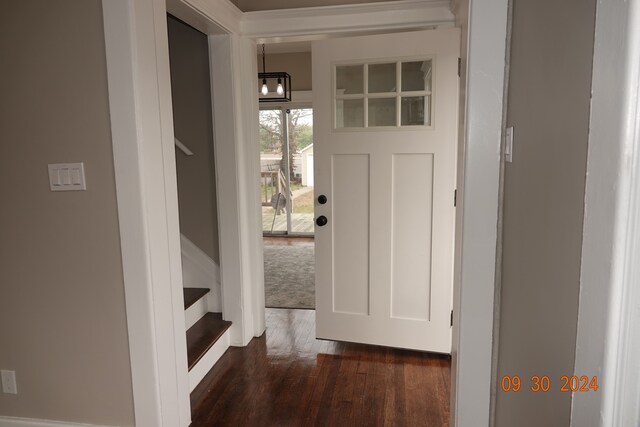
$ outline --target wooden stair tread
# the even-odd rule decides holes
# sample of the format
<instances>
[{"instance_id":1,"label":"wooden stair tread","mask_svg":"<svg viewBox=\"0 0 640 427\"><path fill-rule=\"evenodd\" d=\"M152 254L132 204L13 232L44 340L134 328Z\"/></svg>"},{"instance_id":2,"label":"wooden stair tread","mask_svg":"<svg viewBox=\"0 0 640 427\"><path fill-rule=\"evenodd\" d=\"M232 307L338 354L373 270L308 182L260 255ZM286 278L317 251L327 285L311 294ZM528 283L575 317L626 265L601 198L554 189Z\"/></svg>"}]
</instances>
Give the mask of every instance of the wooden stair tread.
<instances>
[{"instance_id":1,"label":"wooden stair tread","mask_svg":"<svg viewBox=\"0 0 640 427\"><path fill-rule=\"evenodd\" d=\"M232 324L232 322L222 320L221 313L211 313L206 314L187 331L187 342L188 364L188 369L191 370L197 363Z\"/></svg>"},{"instance_id":2,"label":"wooden stair tread","mask_svg":"<svg viewBox=\"0 0 640 427\"><path fill-rule=\"evenodd\" d=\"M184 300L184 309L187 309L210 291L210 289L206 288L183 288Z\"/></svg>"}]
</instances>

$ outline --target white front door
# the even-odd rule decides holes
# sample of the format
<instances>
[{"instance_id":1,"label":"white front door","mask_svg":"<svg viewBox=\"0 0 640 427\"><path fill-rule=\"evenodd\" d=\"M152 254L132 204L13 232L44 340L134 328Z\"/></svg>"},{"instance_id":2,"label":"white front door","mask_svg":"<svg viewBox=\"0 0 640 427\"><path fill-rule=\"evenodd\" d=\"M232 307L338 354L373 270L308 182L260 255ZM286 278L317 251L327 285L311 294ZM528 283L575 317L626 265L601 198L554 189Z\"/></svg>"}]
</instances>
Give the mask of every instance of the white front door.
<instances>
[{"instance_id":1,"label":"white front door","mask_svg":"<svg viewBox=\"0 0 640 427\"><path fill-rule=\"evenodd\" d=\"M447 353L451 352L451 325L456 151L459 32L456 28L315 41L312 47L313 69L314 145L316 197L326 196L326 203L316 202L316 298L317 336L321 338Z\"/></svg>"}]
</instances>

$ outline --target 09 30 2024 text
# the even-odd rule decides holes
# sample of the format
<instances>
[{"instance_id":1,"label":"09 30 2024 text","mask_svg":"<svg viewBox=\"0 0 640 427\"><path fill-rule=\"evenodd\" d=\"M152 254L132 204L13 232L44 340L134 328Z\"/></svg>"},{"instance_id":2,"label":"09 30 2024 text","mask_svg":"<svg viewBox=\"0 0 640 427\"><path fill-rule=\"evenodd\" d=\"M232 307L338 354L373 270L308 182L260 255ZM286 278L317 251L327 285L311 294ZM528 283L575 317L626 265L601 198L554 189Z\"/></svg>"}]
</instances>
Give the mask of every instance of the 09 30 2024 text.
<instances>
[{"instance_id":1,"label":"09 30 2024 text","mask_svg":"<svg viewBox=\"0 0 640 427\"><path fill-rule=\"evenodd\" d=\"M519 392L527 388L532 392L541 392L545 393L550 391L553 387L557 387L562 392L596 392L599 388L597 376L590 377L586 376L565 375L561 376L557 382L553 381L550 376L545 375L541 376L535 375L530 377L528 385L523 384L521 377L517 375L510 376L506 375L501 378L501 388L503 392Z\"/></svg>"}]
</instances>

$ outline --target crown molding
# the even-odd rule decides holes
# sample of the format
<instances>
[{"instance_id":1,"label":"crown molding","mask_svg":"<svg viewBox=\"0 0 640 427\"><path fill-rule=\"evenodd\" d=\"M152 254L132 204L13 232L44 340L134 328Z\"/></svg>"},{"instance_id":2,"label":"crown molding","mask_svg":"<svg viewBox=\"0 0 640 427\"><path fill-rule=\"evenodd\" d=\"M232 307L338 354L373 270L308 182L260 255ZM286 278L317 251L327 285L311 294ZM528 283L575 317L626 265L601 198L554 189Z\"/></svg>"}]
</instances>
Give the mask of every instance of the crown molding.
<instances>
[{"instance_id":1,"label":"crown molding","mask_svg":"<svg viewBox=\"0 0 640 427\"><path fill-rule=\"evenodd\" d=\"M451 3L447 0L400 0L387 2L315 7L249 12L244 13L241 22L241 31L242 35L254 38L259 42L277 41L279 37L309 36L314 34L321 35L351 34L371 31L413 29L421 29L433 27L453 26L454 16L451 11Z\"/></svg>"},{"instance_id":2,"label":"crown molding","mask_svg":"<svg viewBox=\"0 0 640 427\"><path fill-rule=\"evenodd\" d=\"M244 13L239 9L229 0L167 0L167 11L173 15L179 18L207 34L239 34L241 30L241 24Z\"/></svg>"},{"instance_id":3,"label":"crown molding","mask_svg":"<svg viewBox=\"0 0 640 427\"><path fill-rule=\"evenodd\" d=\"M228 0L167 0L167 8L170 13L208 34L236 34L255 39L259 43L281 41L282 37L301 40L311 40L330 36L362 34L385 31L422 29L453 26L455 18L451 8L452 4L450 0L404 0L345 5L309 7L250 12L243 12Z\"/></svg>"},{"instance_id":4,"label":"crown molding","mask_svg":"<svg viewBox=\"0 0 640 427\"><path fill-rule=\"evenodd\" d=\"M417 10L427 8L432 8L443 7L450 8L452 2L448 0L398 0L370 3L364 3L321 6L306 7L245 12L243 16L248 17L256 16L293 18L297 17L301 14L316 15L332 15L355 14L369 12L389 12L404 9L412 9Z\"/></svg>"}]
</instances>

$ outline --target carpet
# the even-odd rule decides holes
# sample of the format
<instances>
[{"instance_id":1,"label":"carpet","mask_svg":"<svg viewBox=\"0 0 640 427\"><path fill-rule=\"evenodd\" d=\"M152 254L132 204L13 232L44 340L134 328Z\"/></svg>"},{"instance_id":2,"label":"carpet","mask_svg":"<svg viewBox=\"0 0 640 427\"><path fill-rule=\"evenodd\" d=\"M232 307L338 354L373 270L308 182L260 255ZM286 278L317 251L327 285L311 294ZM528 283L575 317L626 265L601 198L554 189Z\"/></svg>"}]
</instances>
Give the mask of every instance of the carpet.
<instances>
[{"instance_id":1,"label":"carpet","mask_svg":"<svg viewBox=\"0 0 640 427\"><path fill-rule=\"evenodd\" d=\"M282 245L264 244L264 251L265 291L266 307L273 308L304 308L311 309L315 308L315 274L314 243L300 243L293 245Z\"/></svg>"}]
</instances>

